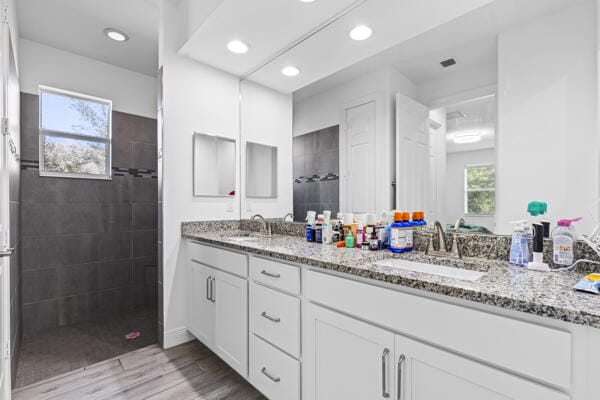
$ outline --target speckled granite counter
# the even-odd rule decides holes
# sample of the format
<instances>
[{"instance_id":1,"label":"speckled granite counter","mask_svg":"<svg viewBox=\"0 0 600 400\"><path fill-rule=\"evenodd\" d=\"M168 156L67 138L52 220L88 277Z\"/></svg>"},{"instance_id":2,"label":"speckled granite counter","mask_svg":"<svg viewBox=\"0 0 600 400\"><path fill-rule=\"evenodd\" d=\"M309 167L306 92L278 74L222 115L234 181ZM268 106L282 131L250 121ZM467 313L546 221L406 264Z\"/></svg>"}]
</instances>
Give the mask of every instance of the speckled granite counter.
<instances>
[{"instance_id":1,"label":"speckled granite counter","mask_svg":"<svg viewBox=\"0 0 600 400\"><path fill-rule=\"evenodd\" d=\"M515 268L506 262L473 258L459 260L432 257L420 252L415 252L399 255L393 255L387 251L371 251L359 249L348 249L306 242L303 238L283 235L273 235L270 239L253 234L257 238L250 240L234 240L231 236L249 232L236 230L240 224L217 222L203 227L183 224L182 233L184 237L202 242L282 260L355 275L425 291L569 322L600 328L600 296L574 291L571 287L583 276L581 272L542 273ZM476 281L465 281L395 268L378 266L376 262L391 257L397 257L413 261L474 269L487 272L485 276Z\"/></svg>"}]
</instances>

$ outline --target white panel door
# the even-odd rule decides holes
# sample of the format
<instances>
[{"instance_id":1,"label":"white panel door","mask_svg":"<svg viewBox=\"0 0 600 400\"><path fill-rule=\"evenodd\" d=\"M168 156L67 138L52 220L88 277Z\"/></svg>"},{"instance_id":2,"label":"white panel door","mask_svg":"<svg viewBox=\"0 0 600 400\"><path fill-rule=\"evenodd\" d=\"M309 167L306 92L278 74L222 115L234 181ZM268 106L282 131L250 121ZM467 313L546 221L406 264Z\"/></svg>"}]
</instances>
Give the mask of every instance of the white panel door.
<instances>
[{"instance_id":1,"label":"white panel door","mask_svg":"<svg viewBox=\"0 0 600 400\"><path fill-rule=\"evenodd\" d=\"M214 333L214 318L215 308L213 302L212 288L214 284L213 280L216 273L214 269L194 261L189 261L188 288L188 294L187 323L188 329L193 335L207 346L212 349Z\"/></svg>"},{"instance_id":2,"label":"white panel door","mask_svg":"<svg viewBox=\"0 0 600 400\"><path fill-rule=\"evenodd\" d=\"M396 96L396 155L396 209L406 211L428 211L429 169L430 156L428 120L428 109L423 105L406 96L399 93Z\"/></svg>"},{"instance_id":3,"label":"white panel door","mask_svg":"<svg viewBox=\"0 0 600 400\"><path fill-rule=\"evenodd\" d=\"M376 132L376 101L372 101L345 109L345 136L346 152L345 167L346 197L345 206L347 210L355 213L376 212L376 193L375 188L376 176L375 144Z\"/></svg>"},{"instance_id":4,"label":"white panel door","mask_svg":"<svg viewBox=\"0 0 600 400\"><path fill-rule=\"evenodd\" d=\"M242 376L247 377L248 368L248 280L217 270L214 288L215 310L215 324L214 351Z\"/></svg>"},{"instance_id":5,"label":"white panel door","mask_svg":"<svg viewBox=\"0 0 600 400\"><path fill-rule=\"evenodd\" d=\"M406 400L437 400L441 399L452 400L530 400L536 399L551 400L567 400L570 396L516 376L419 342L397 335L395 344L396 354L396 387L398 391L397 399Z\"/></svg>"},{"instance_id":6,"label":"white panel door","mask_svg":"<svg viewBox=\"0 0 600 400\"><path fill-rule=\"evenodd\" d=\"M393 383L394 359L394 334L335 312L310 304L307 313L308 318L307 323L306 351L304 353L303 379L307 379L306 386L307 390L303 395L304 400L370 400L394 398L395 388Z\"/></svg>"}]
</instances>

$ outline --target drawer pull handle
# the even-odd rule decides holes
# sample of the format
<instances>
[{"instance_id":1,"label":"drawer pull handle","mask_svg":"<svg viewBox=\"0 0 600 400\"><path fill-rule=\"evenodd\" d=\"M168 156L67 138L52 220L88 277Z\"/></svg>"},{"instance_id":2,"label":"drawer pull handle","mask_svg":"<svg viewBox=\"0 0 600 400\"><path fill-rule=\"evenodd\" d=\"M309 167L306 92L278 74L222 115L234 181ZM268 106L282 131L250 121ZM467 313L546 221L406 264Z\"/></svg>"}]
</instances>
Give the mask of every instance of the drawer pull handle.
<instances>
[{"instance_id":1,"label":"drawer pull handle","mask_svg":"<svg viewBox=\"0 0 600 400\"><path fill-rule=\"evenodd\" d=\"M389 398L390 396L389 392L387 390L387 358L390 352L390 350L386 348L385 348L382 355L382 397L385 398Z\"/></svg>"},{"instance_id":2,"label":"drawer pull handle","mask_svg":"<svg viewBox=\"0 0 600 400\"><path fill-rule=\"evenodd\" d=\"M399 358L397 365L397 369L398 377L397 376L398 381L398 385L397 392L398 390L397 396L397 400L402 400L402 368L403 364L406 359L405 355L403 353Z\"/></svg>"},{"instance_id":3,"label":"drawer pull handle","mask_svg":"<svg viewBox=\"0 0 600 400\"><path fill-rule=\"evenodd\" d=\"M267 372L266 367L264 367L261 369L261 373L265 375L267 377L272 381L276 383L280 382L282 380L278 377L276 377Z\"/></svg>"},{"instance_id":4,"label":"drawer pull handle","mask_svg":"<svg viewBox=\"0 0 600 400\"><path fill-rule=\"evenodd\" d=\"M262 274L266 276L268 276L274 278L279 278L282 276L278 273L272 273L265 270L262 270L261 273Z\"/></svg>"},{"instance_id":5,"label":"drawer pull handle","mask_svg":"<svg viewBox=\"0 0 600 400\"><path fill-rule=\"evenodd\" d=\"M269 315L265 312L263 311L261 314L261 316L273 322L279 323L281 320L281 319L277 317L273 317Z\"/></svg>"}]
</instances>

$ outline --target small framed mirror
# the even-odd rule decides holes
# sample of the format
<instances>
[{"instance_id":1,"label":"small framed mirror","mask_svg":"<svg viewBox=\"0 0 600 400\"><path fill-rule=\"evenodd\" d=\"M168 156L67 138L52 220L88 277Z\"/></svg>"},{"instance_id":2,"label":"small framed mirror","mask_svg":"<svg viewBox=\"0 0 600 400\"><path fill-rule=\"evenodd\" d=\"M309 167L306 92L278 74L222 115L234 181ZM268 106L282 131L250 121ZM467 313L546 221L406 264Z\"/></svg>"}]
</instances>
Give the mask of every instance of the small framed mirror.
<instances>
[{"instance_id":1,"label":"small framed mirror","mask_svg":"<svg viewBox=\"0 0 600 400\"><path fill-rule=\"evenodd\" d=\"M194 133L193 138L193 192L194 196L209 196L218 197L235 196L236 180L236 143L235 139L221 137L200 133Z\"/></svg>"},{"instance_id":2,"label":"small framed mirror","mask_svg":"<svg viewBox=\"0 0 600 400\"><path fill-rule=\"evenodd\" d=\"M246 197L251 198L277 198L277 181L278 151L277 147L250 142L246 142Z\"/></svg>"}]
</instances>

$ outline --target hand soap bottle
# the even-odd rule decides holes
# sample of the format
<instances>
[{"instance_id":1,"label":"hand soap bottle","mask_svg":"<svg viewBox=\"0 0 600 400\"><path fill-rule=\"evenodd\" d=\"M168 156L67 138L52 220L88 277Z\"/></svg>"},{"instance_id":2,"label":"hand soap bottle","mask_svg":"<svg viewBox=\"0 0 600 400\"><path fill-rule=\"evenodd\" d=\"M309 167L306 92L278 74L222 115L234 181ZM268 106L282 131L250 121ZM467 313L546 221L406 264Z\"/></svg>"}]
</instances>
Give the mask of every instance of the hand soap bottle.
<instances>
[{"instance_id":1,"label":"hand soap bottle","mask_svg":"<svg viewBox=\"0 0 600 400\"><path fill-rule=\"evenodd\" d=\"M556 266L571 266L575 261L575 253L577 236L572 224L579 221L583 218L577 218L575 219L565 219L557 221L557 227L552 231L553 251L553 261Z\"/></svg>"},{"instance_id":2,"label":"hand soap bottle","mask_svg":"<svg viewBox=\"0 0 600 400\"><path fill-rule=\"evenodd\" d=\"M517 265L522 267L527 265L529 261L528 230L528 224L526 219L521 221L514 221L510 224L515 224L512 235L509 260L511 264Z\"/></svg>"}]
</instances>

